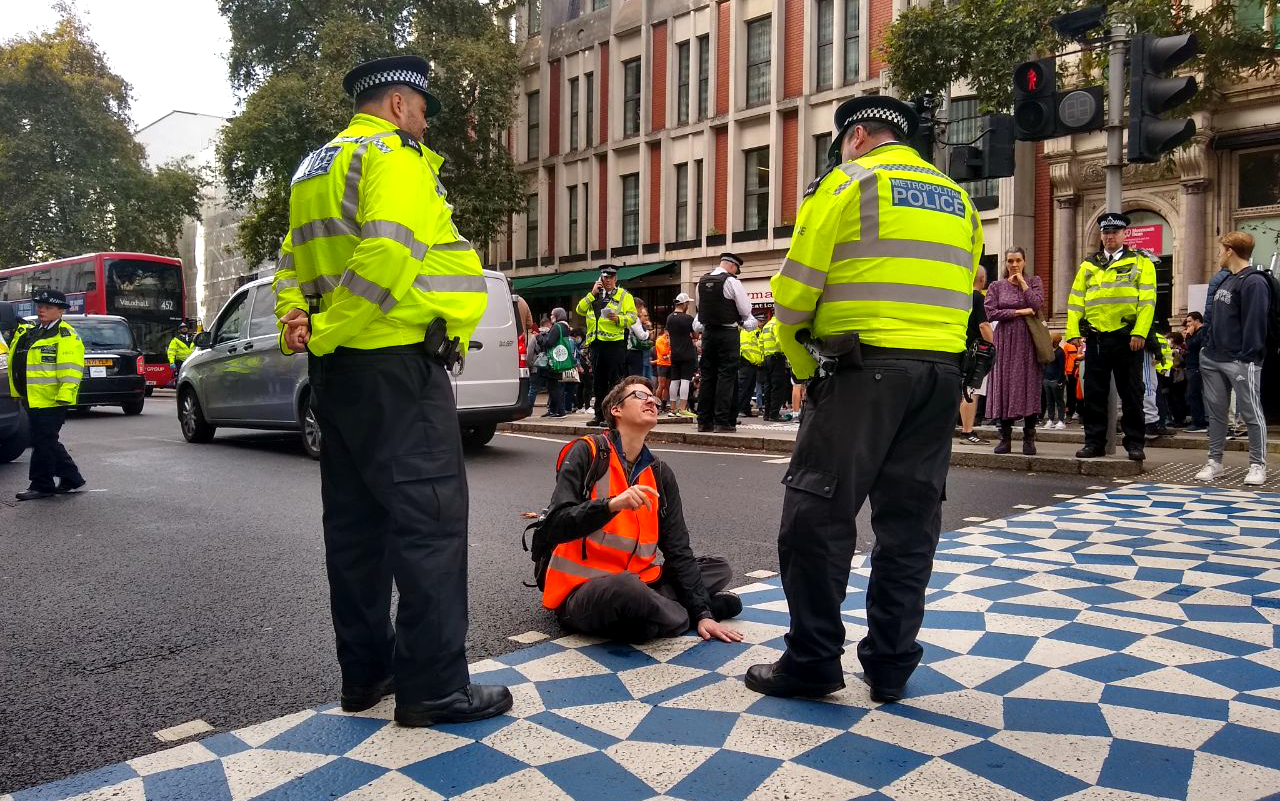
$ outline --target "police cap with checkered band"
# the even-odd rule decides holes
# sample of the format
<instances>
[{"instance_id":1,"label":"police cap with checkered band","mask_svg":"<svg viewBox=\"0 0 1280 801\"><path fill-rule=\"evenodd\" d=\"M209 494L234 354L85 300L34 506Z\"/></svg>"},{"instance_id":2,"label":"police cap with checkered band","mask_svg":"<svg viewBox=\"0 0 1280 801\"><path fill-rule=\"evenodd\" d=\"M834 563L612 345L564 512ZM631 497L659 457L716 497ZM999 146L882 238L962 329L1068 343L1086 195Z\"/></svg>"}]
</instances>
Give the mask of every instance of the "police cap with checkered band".
<instances>
[{"instance_id":1,"label":"police cap with checkered band","mask_svg":"<svg viewBox=\"0 0 1280 801\"><path fill-rule=\"evenodd\" d=\"M861 122L880 122L892 126L896 131L896 137L901 141L909 140L914 134L919 124L919 115L911 105L896 98L882 95L873 95L852 98L840 104L835 113L834 119L836 132L828 152L829 157L839 161L843 137L852 127Z\"/></svg>"},{"instance_id":2,"label":"police cap with checkered band","mask_svg":"<svg viewBox=\"0 0 1280 801\"><path fill-rule=\"evenodd\" d=\"M420 92L427 100L426 117L432 117L442 109L438 99L428 91L431 64L425 59L418 56L407 55L382 58L359 64L346 74L343 80L344 91L354 99L367 90L381 86L395 84L408 86Z\"/></svg>"}]
</instances>

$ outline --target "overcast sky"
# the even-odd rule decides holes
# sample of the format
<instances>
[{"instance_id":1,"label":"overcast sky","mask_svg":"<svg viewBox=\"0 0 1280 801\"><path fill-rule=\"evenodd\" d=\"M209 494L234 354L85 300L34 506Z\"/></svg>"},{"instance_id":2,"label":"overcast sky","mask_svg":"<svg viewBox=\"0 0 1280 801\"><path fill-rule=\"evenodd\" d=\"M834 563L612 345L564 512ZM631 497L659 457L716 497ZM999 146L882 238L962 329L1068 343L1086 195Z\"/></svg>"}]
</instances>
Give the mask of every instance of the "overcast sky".
<instances>
[{"instance_id":1,"label":"overcast sky","mask_svg":"<svg viewBox=\"0 0 1280 801\"><path fill-rule=\"evenodd\" d=\"M216 0L77 0L76 7L111 68L132 86L131 117L139 129L175 109L230 117L236 110L236 101L228 81L225 57L230 47L230 33L224 20L218 12ZM5 11L0 16L0 42L44 28L51 28L57 19L50 0L15 0L5 3Z\"/></svg>"}]
</instances>

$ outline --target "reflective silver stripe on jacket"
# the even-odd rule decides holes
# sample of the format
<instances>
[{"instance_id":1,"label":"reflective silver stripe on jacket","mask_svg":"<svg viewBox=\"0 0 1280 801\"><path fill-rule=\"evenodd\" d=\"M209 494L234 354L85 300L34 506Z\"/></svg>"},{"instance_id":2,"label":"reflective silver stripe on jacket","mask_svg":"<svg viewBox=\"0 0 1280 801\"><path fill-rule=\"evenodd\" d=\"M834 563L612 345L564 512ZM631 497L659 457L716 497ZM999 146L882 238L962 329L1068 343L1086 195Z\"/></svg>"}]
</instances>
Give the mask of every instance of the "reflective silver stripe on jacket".
<instances>
[{"instance_id":1,"label":"reflective silver stripe on jacket","mask_svg":"<svg viewBox=\"0 0 1280 801\"><path fill-rule=\"evenodd\" d=\"M789 257L785 258L780 271L780 275L796 281L806 286L821 290L826 282L827 274L793 259Z\"/></svg>"},{"instance_id":2,"label":"reflective silver stripe on jacket","mask_svg":"<svg viewBox=\"0 0 1280 801\"><path fill-rule=\"evenodd\" d=\"M82 375L57 377L57 376L29 376L25 379L27 384L56 384L61 383L78 384L82 382Z\"/></svg>"},{"instance_id":3,"label":"reflective silver stripe on jacket","mask_svg":"<svg viewBox=\"0 0 1280 801\"><path fill-rule=\"evenodd\" d=\"M804 311L793 309L775 301L775 315L780 323L788 325L801 325L808 322L813 319L814 314L814 310Z\"/></svg>"},{"instance_id":4,"label":"reflective silver stripe on jacket","mask_svg":"<svg viewBox=\"0 0 1280 801\"><path fill-rule=\"evenodd\" d=\"M62 370L82 370L85 366L80 363L40 363L33 365L29 365L27 371L28 375L39 373L50 373Z\"/></svg>"},{"instance_id":5,"label":"reflective silver stripe on jacket","mask_svg":"<svg viewBox=\"0 0 1280 801\"><path fill-rule=\"evenodd\" d=\"M360 275L352 270L346 270L339 282L339 286L346 286L350 292L371 302L378 306L383 313L389 312L398 302L390 290Z\"/></svg>"},{"instance_id":6,"label":"reflective silver stripe on jacket","mask_svg":"<svg viewBox=\"0 0 1280 801\"><path fill-rule=\"evenodd\" d=\"M861 238L874 239L879 237L879 197L878 188L878 179L874 171L848 161L839 167L850 179L837 187L833 194L839 194L856 181L859 189L859 213L860 221L859 234Z\"/></svg>"},{"instance_id":7,"label":"reflective silver stripe on jacket","mask_svg":"<svg viewBox=\"0 0 1280 801\"><path fill-rule=\"evenodd\" d=\"M483 275L445 275L433 274L431 275L419 275L414 282L415 287L424 292L487 292L487 286Z\"/></svg>"},{"instance_id":8,"label":"reflective silver stripe on jacket","mask_svg":"<svg viewBox=\"0 0 1280 801\"><path fill-rule=\"evenodd\" d=\"M1090 297L1085 299L1085 306L1124 304L1134 304L1140 302L1136 296L1129 296L1125 297Z\"/></svg>"},{"instance_id":9,"label":"reflective silver stripe on jacket","mask_svg":"<svg viewBox=\"0 0 1280 801\"><path fill-rule=\"evenodd\" d=\"M449 251L468 251L474 249L472 244L467 239L459 239L451 242L441 243L430 246L430 250Z\"/></svg>"},{"instance_id":10,"label":"reflective silver stripe on jacket","mask_svg":"<svg viewBox=\"0 0 1280 801\"><path fill-rule=\"evenodd\" d=\"M282 253L279 257L277 263L277 270L292 269L294 265L294 258L292 252L288 253Z\"/></svg>"},{"instance_id":11,"label":"reflective silver stripe on jacket","mask_svg":"<svg viewBox=\"0 0 1280 801\"><path fill-rule=\"evenodd\" d=\"M557 570L567 574L589 579L614 575L612 571L586 566L558 554L553 554L548 563L548 569Z\"/></svg>"},{"instance_id":12,"label":"reflective silver stripe on jacket","mask_svg":"<svg viewBox=\"0 0 1280 801\"><path fill-rule=\"evenodd\" d=\"M635 557L646 558L654 556L657 552L657 541L646 543L637 541L636 539L599 530L589 535L588 539L602 545L629 553L634 552Z\"/></svg>"},{"instance_id":13,"label":"reflective silver stripe on jacket","mask_svg":"<svg viewBox=\"0 0 1280 801\"><path fill-rule=\"evenodd\" d=\"M908 284L901 284L882 282L853 282L849 283L830 283L826 286L822 299L824 303L846 301L888 301L928 305L967 311L972 311L973 302L971 293L941 288Z\"/></svg>"},{"instance_id":14,"label":"reflective silver stripe on jacket","mask_svg":"<svg viewBox=\"0 0 1280 801\"><path fill-rule=\"evenodd\" d=\"M836 244L833 253L832 261L854 258L914 258L923 259L951 264L969 271L973 270L973 256L971 251L950 244L902 239L860 239Z\"/></svg>"},{"instance_id":15,"label":"reflective silver stripe on jacket","mask_svg":"<svg viewBox=\"0 0 1280 801\"><path fill-rule=\"evenodd\" d=\"M1082 312L1084 311L1084 306L1080 304L1074 303L1068 303L1066 307L1068 310L1072 310Z\"/></svg>"},{"instance_id":16,"label":"reflective silver stripe on jacket","mask_svg":"<svg viewBox=\"0 0 1280 801\"><path fill-rule=\"evenodd\" d=\"M361 231L354 223L339 217L331 217L312 220L293 229L291 233L291 239L295 247L315 239L332 236L348 235L359 236Z\"/></svg>"},{"instance_id":17,"label":"reflective silver stripe on jacket","mask_svg":"<svg viewBox=\"0 0 1280 801\"><path fill-rule=\"evenodd\" d=\"M428 246L417 238L414 231L404 224L388 220L367 220L360 228L360 235L364 238L385 238L400 243L410 250L412 257L417 260L422 260L426 255Z\"/></svg>"},{"instance_id":18,"label":"reflective silver stripe on jacket","mask_svg":"<svg viewBox=\"0 0 1280 801\"><path fill-rule=\"evenodd\" d=\"M275 286L276 290L300 287L300 282L295 278L277 278L275 281Z\"/></svg>"}]
</instances>

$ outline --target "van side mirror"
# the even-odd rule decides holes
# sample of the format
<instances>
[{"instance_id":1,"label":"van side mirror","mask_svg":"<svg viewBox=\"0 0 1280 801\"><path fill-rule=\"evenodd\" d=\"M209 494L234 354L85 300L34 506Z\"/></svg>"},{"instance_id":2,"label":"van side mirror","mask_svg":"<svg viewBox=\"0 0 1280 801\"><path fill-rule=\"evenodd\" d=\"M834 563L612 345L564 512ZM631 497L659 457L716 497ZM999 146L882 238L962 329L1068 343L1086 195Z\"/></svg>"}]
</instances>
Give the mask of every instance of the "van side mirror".
<instances>
[{"instance_id":1,"label":"van side mirror","mask_svg":"<svg viewBox=\"0 0 1280 801\"><path fill-rule=\"evenodd\" d=\"M13 308L11 303L0 301L0 332L6 333L6 337L18 328L19 320L16 313Z\"/></svg>"},{"instance_id":2,"label":"van side mirror","mask_svg":"<svg viewBox=\"0 0 1280 801\"><path fill-rule=\"evenodd\" d=\"M209 347L211 343L211 332L199 332L195 337L193 343L196 348L205 349Z\"/></svg>"}]
</instances>

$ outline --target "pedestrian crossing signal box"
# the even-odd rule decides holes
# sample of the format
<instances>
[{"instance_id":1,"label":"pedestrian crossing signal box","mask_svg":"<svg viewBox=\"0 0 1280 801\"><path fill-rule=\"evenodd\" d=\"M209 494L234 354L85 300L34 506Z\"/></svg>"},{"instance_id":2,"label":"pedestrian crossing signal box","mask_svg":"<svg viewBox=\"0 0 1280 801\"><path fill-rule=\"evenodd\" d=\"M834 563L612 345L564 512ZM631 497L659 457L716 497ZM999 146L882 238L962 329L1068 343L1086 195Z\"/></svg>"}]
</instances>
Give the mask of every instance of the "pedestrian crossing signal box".
<instances>
[{"instance_id":1,"label":"pedestrian crossing signal box","mask_svg":"<svg viewBox=\"0 0 1280 801\"><path fill-rule=\"evenodd\" d=\"M1056 58L1048 58L1021 63L1014 69L1014 103L1013 112L1015 136L1020 141L1037 141L1053 137L1055 133Z\"/></svg>"}]
</instances>

